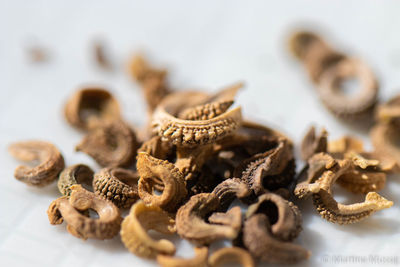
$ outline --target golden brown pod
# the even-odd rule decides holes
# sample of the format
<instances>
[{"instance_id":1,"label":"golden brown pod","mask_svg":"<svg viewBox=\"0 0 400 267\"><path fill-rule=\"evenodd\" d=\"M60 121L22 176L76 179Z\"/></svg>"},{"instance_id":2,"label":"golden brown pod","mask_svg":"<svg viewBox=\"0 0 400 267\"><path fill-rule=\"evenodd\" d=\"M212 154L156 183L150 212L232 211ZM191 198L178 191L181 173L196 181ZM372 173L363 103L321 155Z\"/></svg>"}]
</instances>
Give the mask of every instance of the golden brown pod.
<instances>
[{"instance_id":1,"label":"golden brown pod","mask_svg":"<svg viewBox=\"0 0 400 267\"><path fill-rule=\"evenodd\" d=\"M301 145L301 158L306 161L314 154L327 151L327 144L328 146L327 138L328 132L324 129L322 129L319 135L316 135L316 130L314 126L312 126L304 137L302 142Z\"/></svg>"},{"instance_id":2,"label":"golden brown pod","mask_svg":"<svg viewBox=\"0 0 400 267\"><path fill-rule=\"evenodd\" d=\"M244 249L237 247L226 247L217 250L213 253L210 256L208 261L210 267L216 267L234 263L239 263L244 267L255 267L255 263L254 260L249 252Z\"/></svg>"},{"instance_id":3,"label":"golden brown pod","mask_svg":"<svg viewBox=\"0 0 400 267\"><path fill-rule=\"evenodd\" d=\"M61 197L51 203L47 212L49 220L51 224L60 224L65 220L67 224L67 228L68 232L75 236L84 240L88 238L101 239L101 240L113 238L119 231L122 219L118 208L109 201L101 199L93 193L86 190L80 185L74 185L69 188L72 190L70 198ZM81 213L89 209L92 209L96 211L100 218L90 218Z\"/></svg>"},{"instance_id":4,"label":"golden brown pod","mask_svg":"<svg viewBox=\"0 0 400 267\"><path fill-rule=\"evenodd\" d=\"M91 130L76 147L76 151L80 151L89 155L100 165L104 167L126 167L131 165L135 158L138 145L135 134L126 123L120 120L113 120L115 121L106 122L99 124L96 128Z\"/></svg>"},{"instance_id":5,"label":"golden brown pod","mask_svg":"<svg viewBox=\"0 0 400 267\"><path fill-rule=\"evenodd\" d=\"M160 160L155 158L144 152L140 152L137 161L137 169L140 177L139 181L138 190L140 198L147 204L157 206L168 211L175 211L187 195L186 184L183 175L175 166L175 165L165 160ZM156 194L154 186L160 184L160 180L163 185L161 196Z\"/></svg>"},{"instance_id":6,"label":"golden brown pod","mask_svg":"<svg viewBox=\"0 0 400 267\"><path fill-rule=\"evenodd\" d=\"M211 193L201 193L191 197L187 203L179 208L176 218L176 225L178 234L182 237L198 245L210 244L216 240L223 239L233 239L237 236L241 226L241 215L239 206L234 208L225 213L214 213L208 218L208 222L206 222L207 216L219 208L219 200L217 196Z\"/></svg>"},{"instance_id":7,"label":"golden brown pod","mask_svg":"<svg viewBox=\"0 0 400 267\"><path fill-rule=\"evenodd\" d=\"M67 102L64 110L66 119L71 126L83 130L89 130L95 128L99 124L121 118L120 109L118 102L110 92L104 89L87 87L76 91L75 93Z\"/></svg>"},{"instance_id":8,"label":"golden brown pod","mask_svg":"<svg viewBox=\"0 0 400 267\"><path fill-rule=\"evenodd\" d=\"M104 168L102 169L94 175L93 184L93 189L96 195L98 195L103 198L112 201L117 207L122 208L129 208L139 198L138 191L138 183L139 177L137 172L130 170L114 167L109 168Z\"/></svg>"},{"instance_id":9,"label":"golden brown pod","mask_svg":"<svg viewBox=\"0 0 400 267\"><path fill-rule=\"evenodd\" d=\"M400 164L400 156L399 137L399 132L397 128L390 123L378 123L371 129L370 134L371 139L375 150L378 155L384 157L389 157L396 161L398 167Z\"/></svg>"},{"instance_id":10,"label":"golden brown pod","mask_svg":"<svg viewBox=\"0 0 400 267\"><path fill-rule=\"evenodd\" d=\"M208 267L207 261L208 257L208 247L204 246L206 247L194 247L195 255L193 258L186 259L186 258L175 257L161 254L157 255L157 261L161 267L167 267Z\"/></svg>"},{"instance_id":11,"label":"golden brown pod","mask_svg":"<svg viewBox=\"0 0 400 267\"><path fill-rule=\"evenodd\" d=\"M77 184L83 184L90 185L92 182L94 173L92 169L86 165L82 164L76 164L66 168L60 173L59 178L57 183L60 193L65 196L70 196L71 192L70 186Z\"/></svg>"},{"instance_id":12,"label":"golden brown pod","mask_svg":"<svg viewBox=\"0 0 400 267\"><path fill-rule=\"evenodd\" d=\"M32 140L33 141L26 141L13 143L8 148L9 153L15 158L26 162L39 161L38 165L34 167L23 166L23 165L17 167L14 172L14 175L16 179L27 184L27 185L40 187L45 186L53 182L64 168L64 158L56 147L52 144L48 142Z\"/></svg>"},{"instance_id":13,"label":"golden brown pod","mask_svg":"<svg viewBox=\"0 0 400 267\"><path fill-rule=\"evenodd\" d=\"M376 110L375 115L376 120L382 123L388 123L392 124L395 128L399 129L400 125L400 95L396 95L388 101L384 103L379 105Z\"/></svg>"},{"instance_id":14,"label":"golden brown pod","mask_svg":"<svg viewBox=\"0 0 400 267\"><path fill-rule=\"evenodd\" d=\"M155 240L146 232L150 230L154 230L164 234L171 234L175 232L175 222L170 215L158 207L145 205L142 201L139 201L132 206L129 215L123 220L120 233L122 241L127 249L134 254L140 257L151 258L155 258L158 254L173 255L175 252L175 247L173 243L165 239Z\"/></svg>"}]
</instances>

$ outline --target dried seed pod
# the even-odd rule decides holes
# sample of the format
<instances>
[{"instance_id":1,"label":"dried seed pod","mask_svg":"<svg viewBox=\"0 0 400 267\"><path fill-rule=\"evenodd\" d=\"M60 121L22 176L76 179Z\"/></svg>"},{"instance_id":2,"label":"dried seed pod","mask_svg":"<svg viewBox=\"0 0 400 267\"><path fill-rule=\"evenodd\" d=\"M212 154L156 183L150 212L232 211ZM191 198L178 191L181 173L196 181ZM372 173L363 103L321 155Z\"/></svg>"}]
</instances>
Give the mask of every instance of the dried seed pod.
<instances>
[{"instance_id":1,"label":"dried seed pod","mask_svg":"<svg viewBox=\"0 0 400 267\"><path fill-rule=\"evenodd\" d=\"M207 261L208 257L208 247L195 247L194 249L195 253L194 257L189 259L177 257L167 256L169 255L158 254L157 257L157 262L158 262L160 266L165 267L189 267L187 266L194 267L208 267Z\"/></svg>"},{"instance_id":2,"label":"dried seed pod","mask_svg":"<svg viewBox=\"0 0 400 267\"><path fill-rule=\"evenodd\" d=\"M327 151L327 138L328 132L324 129L323 128L318 136L316 136L315 128L316 127L312 126L307 133L303 139L303 140L301 144L301 158L306 161L314 154Z\"/></svg>"},{"instance_id":3,"label":"dried seed pod","mask_svg":"<svg viewBox=\"0 0 400 267\"><path fill-rule=\"evenodd\" d=\"M94 173L92 169L86 165L82 164L76 164L66 168L60 173L58 181L58 188L61 194L65 196L70 196L71 192L70 186L77 184L85 184L90 185L92 182Z\"/></svg>"},{"instance_id":4,"label":"dried seed pod","mask_svg":"<svg viewBox=\"0 0 400 267\"><path fill-rule=\"evenodd\" d=\"M343 154L350 151L359 152L363 152L364 150L363 142L360 140L351 136L345 136L337 140L331 141L328 144L328 149L327 151L335 157L343 157Z\"/></svg>"},{"instance_id":5,"label":"dried seed pod","mask_svg":"<svg viewBox=\"0 0 400 267\"><path fill-rule=\"evenodd\" d=\"M120 109L118 102L111 93L104 89L98 88L84 88L77 91L67 102L65 106L65 116L69 124L79 129L88 130L95 128L99 124L121 118Z\"/></svg>"},{"instance_id":6,"label":"dried seed pod","mask_svg":"<svg viewBox=\"0 0 400 267\"><path fill-rule=\"evenodd\" d=\"M390 123L397 128L399 128L400 126L400 95L397 95L385 103L378 106L375 114L376 120L382 123Z\"/></svg>"},{"instance_id":7,"label":"dried seed pod","mask_svg":"<svg viewBox=\"0 0 400 267\"><path fill-rule=\"evenodd\" d=\"M211 193L201 193L191 197L187 203L179 208L176 218L176 225L178 234L182 237L196 244L201 245L209 244L217 240L226 238L227 239L234 239L237 235L240 229L241 223L241 219L240 208L232 211L228 211L225 216L220 213L209 218L210 223L206 222L207 216L208 215L219 208L219 200L217 196ZM212 222L218 223L214 225Z\"/></svg>"},{"instance_id":8,"label":"dried seed pod","mask_svg":"<svg viewBox=\"0 0 400 267\"><path fill-rule=\"evenodd\" d=\"M225 101L221 101L209 103L184 110L177 116L185 120L206 120L214 118L222 114L227 111L234 101L232 100L227 100Z\"/></svg>"},{"instance_id":9,"label":"dried seed pod","mask_svg":"<svg viewBox=\"0 0 400 267\"><path fill-rule=\"evenodd\" d=\"M243 198L249 196L251 192L246 183L242 181L238 178L232 178L224 181L217 186L216 186L212 192L214 194L219 198L220 204L220 210L225 211L227 210L233 201L237 198Z\"/></svg>"},{"instance_id":10,"label":"dried seed pod","mask_svg":"<svg viewBox=\"0 0 400 267\"><path fill-rule=\"evenodd\" d=\"M377 102L378 86L375 76L371 70L366 64L359 60L354 58L345 58L338 63L332 68L324 72L320 80L320 85L318 90L320 98L325 105L335 114L342 117L350 117L365 114L371 111ZM360 91L354 96L347 96L341 92L340 83L346 79L353 78L353 77L359 80L360 84Z\"/></svg>"},{"instance_id":11,"label":"dried seed pod","mask_svg":"<svg viewBox=\"0 0 400 267\"><path fill-rule=\"evenodd\" d=\"M211 254L208 261L210 266L211 267L216 267L221 266L227 264L235 263L239 263L244 267L255 267L255 263L251 255L245 250L241 248L237 247L227 247L216 250L212 255Z\"/></svg>"},{"instance_id":12,"label":"dried seed pod","mask_svg":"<svg viewBox=\"0 0 400 267\"><path fill-rule=\"evenodd\" d=\"M183 175L175 166L175 165L165 160L160 160L155 158L144 152L140 152L137 158L137 169L140 177L139 181L138 190L140 198L147 204L155 205L169 211L175 211L179 205L185 198L187 194L185 181ZM160 179L163 184L163 190L160 196L155 194L153 185L159 183Z\"/></svg>"},{"instance_id":13,"label":"dried seed pod","mask_svg":"<svg viewBox=\"0 0 400 267\"><path fill-rule=\"evenodd\" d=\"M129 63L128 70L130 74L135 80L141 84L142 88L148 107L150 113L154 111L154 110L162 100L166 96L172 91L168 88L166 79L167 77L167 70L162 70L156 69L150 66L146 60L140 55L135 55Z\"/></svg>"},{"instance_id":14,"label":"dried seed pod","mask_svg":"<svg viewBox=\"0 0 400 267\"><path fill-rule=\"evenodd\" d=\"M154 136L142 144L142 146L138 149L138 153L140 152L144 152L155 158L162 159L166 160L170 155L171 154L175 154L174 148L171 143L167 142L163 142L159 136Z\"/></svg>"},{"instance_id":15,"label":"dried seed pod","mask_svg":"<svg viewBox=\"0 0 400 267\"><path fill-rule=\"evenodd\" d=\"M348 205L340 204L333 198L332 191L332 186L338 178L347 172L352 166L351 161L347 160L335 160L326 154L321 153L313 156L309 161L310 168L309 169L307 181L298 184L294 192L298 198L303 198L309 195L312 195L314 205L322 218L334 223L345 224L355 223L368 217L375 212L392 206L393 202L387 200L374 192L370 192L367 194L364 202Z\"/></svg>"},{"instance_id":16,"label":"dried seed pod","mask_svg":"<svg viewBox=\"0 0 400 267\"><path fill-rule=\"evenodd\" d=\"M396 161L398 168L400 165L400 149L398 139L398 131L396 127L389 123L378 123L371 129L370 134L371 139L377 155L382 158L387 158L389 157Z\"/></svg>"},{"instance_id":17,"label":"dried seed pod","mask_svg":"<svg viewBox=\"0 0 400 267\"><path fill-rule=\"evenodd\" d=\"M243 231L243 241L246 247L254 257L256 257L266 262L280 264L286 264L295 263L309 258L311 253L299 245L293 243L281 241L274 238L270 231L270 223L266 215L262 214L256 214L245 220Z\"/></svg>"},{"instance_id":18,"label":"dried seed pod","mask_svg":"<svg viewBox=\"0 0 400 267\"><path fill-rule=\"evenodd\" d=\"M109 239L118 234L122 220L118 208L109 201L101 199L93 193L86 190L80 185L74 185L69 188L72 190L70 198L63 197L59 198L51 203L47 212L49 220L51 224L61 224L65 220L67 224L67 230L73 235L84 240L88 238L102 239ZM89 209L93 209L98 213L99 217L98 219L91 218L84 215L81 212Z\"/></svg>"},{"instance_id":19,"label":"dried seed pod","mask_svg":"<svg viewBox=\"0 0 400 267\"><path fill-rule=\"evenodd\" d=\"M268 191L266 190L275 190L282 187L285 187L293 180L295 168L295 164L293 159L292 148L286 139L280 137L277 147L256 155L242 162L236 169L234 173L234 177L241 177L255 193L257 196Z\"/></svg>"},{"instance_id":20,"label":"dried seed pod","mask_svg":"<svg viewBox=\"0 0 400 267\"><path fill-rule=\"evenodd\" d=\"M246 215L247 219L255 214L262 213L268 217L271 228L272 235L277 238L284 241L290 241L298 236L302 229L302 217L300 212L297 206L292 202L286 200L280 196L276 194L272 193L267 193L258 197L258 201L255 203L249 206Z\"/></svg>"},{"instance_id":21,"label":"dried seed pod","mask_svg":"<svg viewBox=\"0 0 400 267\"><path fill-rule=\"evenodd\" d=\"M139 201L132 206L129 215L122 221L120 236L121 234L121 239L127 249L134 254L140 257L150 258L154 258L159 254L173 255L176 249L173 243L165 239L162 239L157 241L150 237L147 231L154 230L164 234L171 234L175 232L175 222L171 216L158 207L145 205L142 201Z\"/></svg>"},{"instance_id":22,"label":"dried seed pod","mask_svg":"<svg viewBox=\"0 0 400 267\"><path fill-rule=\"evenodd\" d=\"M34 167L23 166L23 165L17 167L14 172L14 175L16 179L27 184L28 185L42 187L52 183L58 176L64 167L64 158L56 147L52 143L41 141L25 141L21 142L12 143L8 148L9 153L16 159L27 162L39 161L38 165Z\"/></svg>"},{"instance_id":23,"label":"dried seed pod","mask_svg":"<svg viewBox=\"0 0 400 267\"><path fill-rule=\"evenodd\" d=\"M117 207L122 208L129 208L139 198L138 191L138 183L139 177L137 172L120 168L113 167L109 168L104 168L102 169L94 175L93 183L93 187L95 194L105 199L112 201Z\"/></svg>"},{"instance_id":24,"label":"dried seed pod","mask_svg":"<svg viewBox=\"0 0 400 267\"><path fill-rule=\"evenodd\" d=\"M138 145L135 134L126 123L120 120L116 120L111 122L105 122L89 132L76 147L76 151L84 152L94 158L97 163L104 167L126 167L132 164L136 155L136 152Z\"/></svg>"}]
</instances>

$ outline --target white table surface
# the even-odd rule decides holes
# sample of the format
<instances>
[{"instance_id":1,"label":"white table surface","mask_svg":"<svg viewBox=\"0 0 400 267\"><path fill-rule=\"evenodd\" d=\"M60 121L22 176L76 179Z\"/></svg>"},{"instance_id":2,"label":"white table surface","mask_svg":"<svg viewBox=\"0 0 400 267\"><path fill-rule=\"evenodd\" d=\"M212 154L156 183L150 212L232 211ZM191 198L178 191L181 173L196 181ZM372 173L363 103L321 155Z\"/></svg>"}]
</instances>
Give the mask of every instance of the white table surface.
<instances>
[{"instance_id":1,"label":"white table surface","mask_svg":"<svg viewBox=\"0 0 400 267\"><path fill-rule=\"evenodd\" d=\"M125 119L138 127L145 122L145 106L138 87L124 72L123 65L133 52L142 51L151 57L154 63L170 68L170 83L176 88L202 88L210 92L236 81L245 81L247 87L239 94L238 103L243 106L244 115L282 130L299 143L309 125L314 124L327 127L333 139L349 133L362 137L370 148L367 135L335 119L320 103L302 67L290 57L285 49L285 40L289 29L303 22L325 30L329 41L353 55L360 56L375 69L381 83L380 98L386 100L397 92L400 85L400 1L395 1L203 1L42 1L0 0L0 258L1 266L156 266L155 262L140 259L127 251L118 237L108 241L80 240L67 233L65 226L50 226L46 214L47 206L59 195L55 183L43 189L31 188L13 178L13 170L19 163L8 155L6 148L10 142L26 139L41 139L53 142L61 149L67 164L85 163L97 170L99 166L85 154L73 152L83 135L69 126L61 115L64 101L82 84L92 83L106 85L121 102ZM350 226L338 226L322 220L315 211L310 200L299 202L304 218L304 230L296 241L313 252L311 260L295 266L309 266L334 265L337 260L348 261L347 266L376 265L371 258L362 265L356 258L378 256L383 260L400 254L400 188L399 177L389 177L387 185L381 194L396 203L392 208L377 213L365 221ZM111 54L117 70L110 73L99 69L91 56L91 41L102 38ZM50 60L43 64L32 64L27 60L26 49L30 44L38 44L48 49L51 54ZM177 242L177 256L194 255L188 242ZM340 190L337 199L346 201L363 200L361 196L352 197Z\"/></svg>"}]
</instances>

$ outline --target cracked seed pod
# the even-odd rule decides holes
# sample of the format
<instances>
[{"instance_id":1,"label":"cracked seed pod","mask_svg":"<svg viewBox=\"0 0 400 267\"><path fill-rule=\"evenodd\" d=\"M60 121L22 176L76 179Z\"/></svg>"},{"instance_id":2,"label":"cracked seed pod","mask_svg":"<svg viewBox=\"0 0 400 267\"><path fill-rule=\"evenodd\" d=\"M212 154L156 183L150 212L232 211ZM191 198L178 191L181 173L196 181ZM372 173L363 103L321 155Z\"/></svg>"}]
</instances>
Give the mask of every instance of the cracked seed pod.
<instances>
[{"instance_id":1,"label":"cracked seed pod","mask_svg":"<svg viewBox=\"0 0 400 267\"><path fill-rule=\"evenodd\" d=\"M166 96L172 91L168 88L167 81L167 71L162 69L156 69L149 65L149 63L140 55L136 55L129 61L128 71L133 78L141 85L148 107L150 114L155 109L165 96Z\"/></svg>"},{"instance_id":2,"label":"cracked seed pod","mask_svg":"<svg viewBox=\"0 0 400 267\"><path fill-rule=\"evenodd\" d=\"M66 196L70 196L71 192L70 186L77 184L83 184L90 185L92 182L94 173L92 169L86 165L82 164L76 164L66 168L60 173L57 185L59 190L62 195Z\"/></svg>"},{"instance_id":3,"label":"cracked seed pod","mask_svg":"<svg viewBox=\"0 0 400 267\"><path fill-rule=\"evenodd\" d=\"M320 80L320 85L318 88L319 97L328 109L340 117L350 117L365 114L371 111L374 107L377 101L378 91L379 86L372 71L365 63L358 59L352 58L347 58L342 60L331 69L324 72ZM341 92L341 82L350 78L354 78L360 81L360 89L356 96L347 96Z\"/></svg>"},{"instance_id":4,"label":"cracked seed pod","mask_svg":"<svg viewBox=\"0 0 400 267\"><path fill-rule=\"evenodd\" d=\"M370 133L370 137L376 153L379 156L383 158L390 158L396 161L396 166L395 170L397 173L400 166L400 149L398 139L399 141L398 134L398 130L390 123L378 123L371 129Z\"/></svg>"},{"instance_id":5,"label":"cracked seed pod","mask_svg":"<svg viewBox=\"0 0 400 267\"><path fill-rule=\"evenodd\" d=\"M187 266L194 267L208 267L207 261L208 259L208 247L195 247L194 249L195 253L194 257L189 259L164 255L161 254L157 255L157 262L158 262L160 266L165 267L189 267Z\"/></svg>"},{"instance_id":6,"label":"cracked seed pod","mask_svg":"<svg viewBox=\"0 0 400 267\"><path fill-rule=\"evenodd\" d=\"M265 262L279 264L289 264L296 263L309 258L311 253L299 245L293 243L281 241L273 237L270 231L270 223L266 215L262 214L256 214L245 220L243 231L243 242L246 247L253 256Z\"/></svg>"},{"instance_id":7,"label":"cracked seed pod","mask_svg":"<svg viewBox=\"0 0 400 267\"><path fill-rule=\"evenodd\" d=\"M80 151L85 153L92 157L98 164L104 167L126 167L132 164L135 158L138 145L135 134L126 123L120 120L115 120L115 121L103 123L96 128L90 131L76 147L76 151Z\"/></svg>"},{"instance_id":8,"label":"cracked seed pod","mask_svg":"<svg viewBox=\"0 0 400 267\"><path fill-rule=\"evenodd\" d=\"M198 245L205 245L221 239L235 239L241 227L241 219L240 208L236 207L238 209L232 209L226 213L215 213L208 218L209 223L206 220L208 215L219 208L219 200L217 196L211 193L201 193L191 197L189 201L184 205L180 207L177 213L176 220L177 233L182 237Z\"/></svg>"},{"instance_id":9,"label":"cracked seed pod","mask_svg":"<svg viewBox=\"0 0 400 267\"><path fill-rule=\"evenodd\" d=\"M122 208L129 208L133 203L137 201L139 197L138 192L138 183L139 177L137 172L120 168L113 167L109 168L104 168L102 169L94 175L93 184L93 189L96 195L97 195L104 199L107 199L114 203L117 207Z\"/></svg>"},{"instance_id":10,"label":"cracked seed pod","mask_svg":"<svg viewBox=\"0 0 400 267\"><path fill-rule=\"evenodd\" d=\"M140 257L149 258L155 258L158 254L173 255L175 252L175 247L173 243L165 239L155 240L147 233L150 229L165 234L172 234L176 232L174 219L167 213L158 207L145 205L142 201L139 201L132 206L129 215L122 221L120 236L121 234L121 239L127 249L132 253Z\"/></svg>"},{"instance_id":11,"label":"cracked seed pod","mask_svg":"<svg viewBox=\"0 0 400 267\"><path fill-rule=\"evenodd\" d=\"M280 138L276 147L265 152L256 155L242 162L237 168L234 173L234 177L241 177L255 193L257 196L270 190L275 190L289 185L293 180L295 172L295 165L293 157L292 147L286 139Z\"/></svg>"},{"instance_id":12,"label":"cracked seed pod","mask_svg":"<svg viewBox=\"0 0 400 267\"><path fill-rule=\"evenodd\" d=\"M323 128L318 136L316 136L316 131L314 126L312 126L304 137L302 142L301 145L301 156L304 161L306 161L314 154L327 151L327 138L328 132L324 129Z\"/></svg>"},{"instance_id":13,"label":"cracked seed pod","mask_svg":"<svg viewBox=\"0 0 400 267\"><path fill-rule=\"evenodd\" d=\"M298 184L294 192L298 198L303 198L309 195L312 195L313 203L321 217L331 222L341 224L349 224L357 222L366 218L375 212L392 206L393 202L387 200L374 192L369 192L366 196L365 201L361 203L357 203L349 205L339 204L334 198L332 194L332 186L336 181L340 177L351 169L351 161L347 159L343 160L335 160L326 154L321 153L313 156L309 161L310 167L308 171L308 176L307 180Z\"/></svg>"},{"instance_id":14,"label":"cracked seed pod","mask_svg":"<svg viewBox=\"0 0 400 267\"><path fill-rule=\"evenodd\" d=\"M378 106L376 112L375 111L375 116L376 120L382 123L390 123L398 129L400 128L400 95L397 95L385 103Z\"/></svg>"},{"instance_id":15,"label":"cracked seed pod","mask_svg":"<svg viewBox=\"0 0 400 267\"><path fill-rule=\"evenodd\" d=\"M302 217L300 212L297 206L293 202L285 200L285 199L278 195L273 193L267 193L258 197L258 201L255 203L249 206L246 214L246 218L249 218L254 215L260 213L265 214L268 218L270 225L270 230L275 237L281 240L286 241L290 241L296 238L302 230Z\"/></svg>"},{"instance_id":16,"label":"cracked seed pod","mask_svg":"<svg viewBox=\"0 0 400 267\"><path fill-rule=\"evenodd\" d=\"M210 256L208 261L210 267L216 267L228 264L236 263L240 263L242 267L255 267L255 263L252 257L249 253L249 252L241 248L237 247L226 247L217 250L213 253Z\"/></svg>"},{"instance_id":17,"label":"cracked seed pod","mask_svg":"<svg viewBox=\"0 0 400 267\"><path fill-rule=\"evenodd\" d=\"M51 203L47 211L48 217L51 224L60 224L65 220L67 224L67 231L76 237L86 240L88 238L100 239L100 240L113 238L119 231L122 219L118 208L109 201L101 199L93 193L86 190L80 185L74 185L69 188L72 190L70 198L61 197ZM88 217L80 213L89 209L93 209L98 213L99 217L98 219Z\"/></svg>"},{"instance_id":18,"label":"cracked seed pod","mask_svg":"<svg viewBox=\"0 0 400 267\"><path fill-rule=\"evenodd\" d=\"M31 140L33 141L26 141L13 143L8 148L9 153L16 159L26 162L32 162L37 161L40 163L34 167L31 167L22 165L17 167L14 172L14 175L16 179L27 184L27 185L41 187L45 186L53 182L58 176L65 166L63 157L58 149L52 144L48 142Z\"/></svg>"},{"instance_id":19,"label":"cracked seed pod","mask_svg":"<svg viewBox=\"0 0 400 267\"><path fill-rule=\"evenodd\" d=\"M97 127L98 125L108 121L116 120L121 118L120 109L118 102L111 93L104 89L98 88L84 88L77 91L67 102L65 106L65 116L69 124L74 127L83 130L89 130Z\"/></svg>"},{"instance_id":20,"label":"cracked seed pod","mask_svg":"<svg viewBox=\"0 0 400 267\"><path fill-rule=\"evenodd\" d=\"M234 200L237 198L243 198L247 197L251 194L251 190L248 187L246 183L242 181L238 178L230 178L217 185L212 192L214 194L219 198L220 204L220 210L222 211L226 211Z\"/></svg>"},{"instance_id":21,"label":"cracked seed pod","mask_svg":"<svg viewBox=\"0 0 400 267\"><path fill-rule=\"evenodd\" d=\"M186 197L187 195L186 184L183 175L175 166L175 165L165 160L160 160L153 157L144 152L140 152L137 158L137 169L140 177L138 187L139 197L147 204L157 206L168 211L175 211ZM153 185L159 183L160 179L163 184L163 190L161 195L157 195ZM154 177L157 177L156 181Z\"/></svg>"}]
</instances>

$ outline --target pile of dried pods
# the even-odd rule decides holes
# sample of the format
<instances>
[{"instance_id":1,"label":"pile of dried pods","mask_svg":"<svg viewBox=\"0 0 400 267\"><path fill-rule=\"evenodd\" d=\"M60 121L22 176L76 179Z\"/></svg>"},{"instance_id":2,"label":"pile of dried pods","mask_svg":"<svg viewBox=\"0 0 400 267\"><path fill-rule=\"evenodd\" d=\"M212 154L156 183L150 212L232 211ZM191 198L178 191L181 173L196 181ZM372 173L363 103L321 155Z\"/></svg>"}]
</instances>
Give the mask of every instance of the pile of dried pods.
<instances>
[{"instance_id":1,"label":"pile of dried pods","mask_svg":"<svg viewBox=\"0 0 400 267\"><path fill-rule=\"evenodd\" d=\"M9 147L10 153L19 160L41 162L35 167L20 166L15 171L15 177L28 185L42 187L58 179L58 188L63 196L53 201L47 211L50 224L60 224L65 220L68 232L79 238L111 239L119 233L126 248L137 256L156 259L161 266L217 266L229 262L236 262L248 267L256 265L254 259L272 263L296 263L311 256L309 251L292 242L302 230L301 212L289 199L293 194L299 198L311 195L316 209L325 220L341 224L355 223L369 216L376 211L390 207L392 203L374 192L384 187L387 173L399 172L400 152L395 143L400 127L400 96L376 108L377 123L371 131L371 137L376 149L372 152L364 151L362 142L349 136L328 143L325 129L318 134L312 127L301 144L301 156L308 163L296 178L292 141L281 133L262 125L243 120L240 107L231 108L241 84L234 84L212 95L197 91L174 91L167 85L167 71L152 68L141 56L135 56L129 64L129 73L142 87L151 120L144 131L137 135L122 117L118 102L109 91L99 88L85 88L76 92L65 104L65 117L70 125L85 132L86 136L75 148L89 155L104 168L95 172L88 166L81 164L65 167L63 156L53 144L41 141L18 142ZM336 115L353 118L374 110L377 99L378 87L373 74L364 63L335 51L314 33L298 32L291 38L290 47L294 55L304 62L324 104ZM175 233L196 245L194 257L189 259L174 257L176 246L167 239L156 240L148 234L149 229L165 234ZM335 182L352 192L366 194L365 202L348 205L338 204L333 197L331 188ZM355 75L361 81L361 92L355 100L340 93L340 82ZM219 249L209 256L208 247L213 241L231 239L233 246ZM98 212L98 218L90 217L89 208ZM129 214L123 219L120 212L130 208ZM244 216L237 200L242 202L241 207L247 207Z\"/></svg>"}]
</instances>

